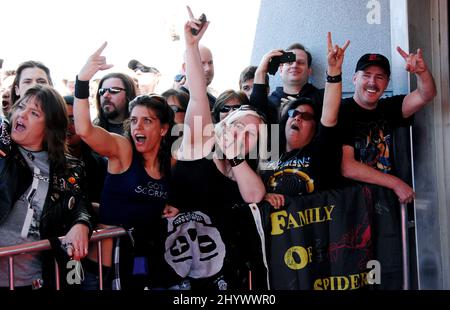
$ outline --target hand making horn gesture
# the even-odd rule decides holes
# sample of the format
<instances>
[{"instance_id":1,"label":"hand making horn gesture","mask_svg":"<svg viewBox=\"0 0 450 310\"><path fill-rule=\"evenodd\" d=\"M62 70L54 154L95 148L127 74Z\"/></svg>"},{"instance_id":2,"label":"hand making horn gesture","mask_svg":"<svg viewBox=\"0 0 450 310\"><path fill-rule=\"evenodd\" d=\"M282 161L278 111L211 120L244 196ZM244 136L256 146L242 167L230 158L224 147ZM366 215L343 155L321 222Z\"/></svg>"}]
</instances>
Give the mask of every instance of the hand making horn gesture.
<instances>
[{"instance_id":1,"label":"hand making horn gesture","mask_svg":"<svg viewBox=\"0 0 450 310\"><path fill-rule=\"evenodd\" d=\"M208 28L209 22L210 21L206 21L206 17L203 13L198 20L196 19L193 14L189 6L187 6L189 17L190 20L186 22L184 30L185 30L185 36L186 44L194 44L199 42L207 28Z\"/></svg>"},{"instance_id":2,"label":"hand making horn gesture","mask_svg":"<svg viewBox=\"0 0 450 310\"><path fill-rule=\"evenodd\" d=\"M420 74L428 70L427 66L423 58L423 52L420 48L417 50L417 54L410 53L410 54L406 53L404 50L397 46L397 50L399 54L403 57L406 63L405 66L406 71L407 71L411 73Z\"/></svg>"},{"instance_id":3,"label":"hand making horn gesture","mask_svg":"<svg viewBox=\"0 0 450 310\"><path fill-rule=\"evenodd\" d=\"M327 70L328 75L333 76L334 76L338 75L342 73L342 66L344 58L345 52L351 41L347 40L342 48L337 45L333 45L331 32L328 32L327 37L327 42L328 50L327 54L328 66L328 72Z\"/></svg>"},{"instance_id":4,"label":"hand making horn gesture","mask_svg":"<svg viewBox=\"0 0 450 310\"><path fill-rule=\"evenodd\" d=\"M107 42L104 42L99 49L94 52L88 59L86 63L78 75L78 79L81 81L89 81L98 71L105 70L112 68L114 66L111 64L106 64L106 57L101 55L103 51L107 45Z\"/></svg>"}]
</instances>

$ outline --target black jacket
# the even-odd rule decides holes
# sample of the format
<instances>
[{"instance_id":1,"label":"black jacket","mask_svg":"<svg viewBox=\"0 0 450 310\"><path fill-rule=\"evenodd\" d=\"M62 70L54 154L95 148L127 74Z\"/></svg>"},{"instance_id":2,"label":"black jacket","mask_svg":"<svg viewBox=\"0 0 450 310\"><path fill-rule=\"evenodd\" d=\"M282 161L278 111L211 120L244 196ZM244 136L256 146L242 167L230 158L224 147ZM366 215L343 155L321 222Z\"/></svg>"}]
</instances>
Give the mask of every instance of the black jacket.
<instances>
[{"instance_id":1,"label":"black jacket","mask_svg":"<svg viewBox=\"0 0 450 310\"><path fill-rule=\"evenodd\" d=\"M66 168L62 171L55 171L54 166L50 162L50 182L41 217L40 234L41 240L63 236L70 230L73 225L80 223L87 225L92 233L93 224L90 213L90 204L87 198L84 182L85 174L83 163L70 155L66 155ZM0 149L7 155L0 158L0 226L21 195L28 189L32 182L32 173L16 144L4 135L9 134L9 130L5 129L8 125L3 120L0 124ZM44 285L48 287L54 286L54 257L52 251L45 251L42 256L43 260L43 269ZM64 276L65 263L60 261L61 279L61 284L66 283ZM62 249L52 249L57 252Z\"/></svg>"}]
</instances>

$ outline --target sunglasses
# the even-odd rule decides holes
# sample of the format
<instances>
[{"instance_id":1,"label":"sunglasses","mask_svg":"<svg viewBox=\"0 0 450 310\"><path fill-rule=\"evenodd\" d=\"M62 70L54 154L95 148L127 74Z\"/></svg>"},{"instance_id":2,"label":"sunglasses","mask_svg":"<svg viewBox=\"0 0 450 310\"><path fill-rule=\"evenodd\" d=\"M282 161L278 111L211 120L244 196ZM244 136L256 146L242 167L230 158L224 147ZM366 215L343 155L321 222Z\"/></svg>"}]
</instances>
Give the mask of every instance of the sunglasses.
<instances>
[{"instance_id":1,"label":"sunglasses","mask_svg":"<svg viewBox=\"0 0 450 310\"><path fill-rule=\"evenodd\" d=\"M98 91L99 95L102 96L107 92L109 92L111 94L117 94L121 92L121 91L125 91L126 89L118 87L112 87L108 88L100 88Z\"/></svg>"},{"instance_id":2,"label":"sunglasses","mask_svg":"<svg viewBox=\"0 0 450 310\"><path fill-rule=\"evenodd\" d=\"M175 105L170 105L170 106L174 113L181 112L186 112L186 110L179 107Z\"/></svg>"},{"instance_id":3,"label":"sunglasses","mask_svg":"<svg viewBox=\"0 0 450 310\"><path fill-rule=\"evenodd\" d=\"M308 112L301 112L295 109L291 109L287 111L289 118L295 118L298 116L300 116L300 118L306 121L309 121L314 119L314 115L312 113Z\"/></svg>"},{"instance_id":4,"label":"sunglasses","mask_svg":"<svg viewBox=\"0 0 450 310\"><path fill-rule=\"evenodd\" d=\"M227 113L233 110L236 110L241 108L241 105L224 105L220 110L221 113Z\"/></svg>"}]
</instances>

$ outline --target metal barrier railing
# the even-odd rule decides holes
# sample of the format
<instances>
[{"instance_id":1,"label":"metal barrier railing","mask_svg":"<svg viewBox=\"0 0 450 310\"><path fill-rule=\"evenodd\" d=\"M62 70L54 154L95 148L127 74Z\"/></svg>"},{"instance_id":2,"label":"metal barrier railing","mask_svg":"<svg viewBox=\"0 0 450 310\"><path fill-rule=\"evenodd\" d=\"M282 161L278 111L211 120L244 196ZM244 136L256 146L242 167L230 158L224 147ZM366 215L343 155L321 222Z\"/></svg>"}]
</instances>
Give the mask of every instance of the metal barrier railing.
<instances>
[{"instance_id":1,"label":"metal barrier railing","mask_svg":"<svg viewBox=\"0 0 450 310\"><path fill-rule=\"evenodd\" d=\"M0 258L8 257L9 273L9 284L10 290L14 290L14 256L29 253L50 250L51 246L49 240L41 240L36 242L22 244L6 247L0 247ZM401 227L402 249L403 275L403 290L409 290L410 286L409 269L409 257L408 234L408 225L407 204L401 204ZM99 275L99 290L103 290L102 245L102 240L111 238L115 238L123 236L127 234L126 230L117 226L116 228L108 228L94 231L93 235L91 236L90 243L97 242L97 247ZM55 265L56 289L60 290L60 278L58 265L55 259ZM249 289L252 290L252 278L251 271L249 271ZM60 241L65 237L59 237Z\"/></svg>"},{"instance_id":2,"label":"metal barrier railing","mask_svg":"<svg viewBox=\"0 0 450 310\"><path fill-rule=\"evenodd\" d=\"M9 277L9 286L10 290L14 290L14 256L28 253L45 251L52 249L49 240L40 240L40 241L22 244L6 247L0 247L0 258L8 257ZM96 242L98 251L99 279L99 289L103 290L102 253L102 240L111 238L115 238L123 236L127 234L126 230L119 227L104 229L94 231L93 235L91 236L90 243ZM58 265L55 259L55 265L56 289L60 290L60 278ZM58 237L62 241L65 237Z\"/></svg>"},{"instance_id":3,"label":"metal barrier railing","mask_svg":"<svg viewBox=\"0 0 450 310\"><path fill-rule=\"evenodd\" d=\"M409 245L408 228L409 230L408 219L407 204L404 203L400 205L401 210L400 214L401 216L401 229L402 249L402 253L403 273L402 286L403 290L410 290L409 263Z\"/></svg>"}]
</instances>

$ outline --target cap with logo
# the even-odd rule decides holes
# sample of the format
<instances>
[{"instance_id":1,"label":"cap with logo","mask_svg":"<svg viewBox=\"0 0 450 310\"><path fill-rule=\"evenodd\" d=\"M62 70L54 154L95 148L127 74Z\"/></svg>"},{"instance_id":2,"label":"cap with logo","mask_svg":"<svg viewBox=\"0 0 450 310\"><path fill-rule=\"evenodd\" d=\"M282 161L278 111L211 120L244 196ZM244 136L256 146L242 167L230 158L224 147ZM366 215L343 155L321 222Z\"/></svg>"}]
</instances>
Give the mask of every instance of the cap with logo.
<instances>
[{"instance_id":1,"label":"cap with logo","mask_svg":"<svg viewBox=\"0 0 450 310\"><path fill-rule=\"evenodd\" d=\"M390 63L388 59L384 56L380 54L364 54L358 61L356 67L355 72L363 70L370 66L377 66L383 69L389 77L391 73L390 68Z\"/></svg>"}]
</instances>

